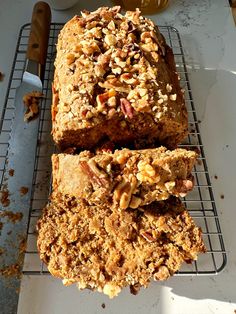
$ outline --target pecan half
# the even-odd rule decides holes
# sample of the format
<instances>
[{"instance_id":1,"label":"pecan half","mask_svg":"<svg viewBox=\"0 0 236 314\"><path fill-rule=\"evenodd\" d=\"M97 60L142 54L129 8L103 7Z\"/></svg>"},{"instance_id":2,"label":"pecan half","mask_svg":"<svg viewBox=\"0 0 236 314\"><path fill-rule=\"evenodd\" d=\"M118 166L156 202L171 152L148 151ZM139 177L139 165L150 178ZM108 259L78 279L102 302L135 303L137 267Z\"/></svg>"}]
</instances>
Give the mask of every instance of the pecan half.
<instances>
[{"instance_id":1,"label":"pecan half","mask_svg":"<svg viewBox=\"0 0 236 314\"><path fill-rule=\"evenodd\" d=\"M121 109L125 116L129 117L131 119L133 118L133 114L134 110L130 103L127 99L123 98L120 99Z\"/></svg>"},{"instance_id":2,"label":"pecan half","mask_svg":"<svg viewBox=\"0 0 236 314\"><path fill-rule=\"evenodd\" d=\"M92 181L100 186L105 186L107 184L107 180L103 177L101 177L95 173L95 172L91 167L86 161L80 161L80 166L82 170L91 180Z\"/></svg>"}]
</instances>

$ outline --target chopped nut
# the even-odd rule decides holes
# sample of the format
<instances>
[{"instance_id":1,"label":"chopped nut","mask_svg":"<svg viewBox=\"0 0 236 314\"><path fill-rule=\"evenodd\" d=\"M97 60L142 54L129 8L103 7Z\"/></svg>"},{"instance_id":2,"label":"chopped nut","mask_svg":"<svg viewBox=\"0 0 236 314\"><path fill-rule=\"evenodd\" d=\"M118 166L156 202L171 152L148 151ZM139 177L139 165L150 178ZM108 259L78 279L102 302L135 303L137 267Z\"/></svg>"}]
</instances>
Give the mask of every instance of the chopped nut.
<instances>
[{"instance_id":1,"label":"chopped nut","mask_svg":"<svg viewBox=\"0 0 236 314\"><path fill-rule=\"evenodd\" d=\"M71 120L74 116L73 114L70 110L70 112L68 112L68 116Z\"/></svg>"},{"instance_id":2,"label":"chopped nut","mask_svg":"<svg viewBox=\"0 0 236 314\"><path fill-rule=\"evenodd\" d=\"M113 96L109 98L107 102L109 107L116 107L116 98L117 97Z\"/></svg>"},{"instance_id":3,"label":"chopped nut","mask_svg":"<svg viewBox=\"0 0 236 314\"><path fill-rule=\"evenodd\" d=\"M165 266L160 266L159 270L154 275L154 279L155 281L162 280L160 281L165 280L169 277L170 277L170 274L168 268Z\"/></svg>"},{"instance_id":4,"label":"chopped nut","mask_svg":"<svg viewBox=\"0 0 236 314\"><path fill-rule=\"evenodd\" d=\"M105 107L104 106L106 102L107 102L109 98L115 96L116 94L115 90L113 89L109 90L108 92L101 94L96 97L97 105L97 107L98 111L102 112L103 111Z\"/></svg>"},{"instance_id":5,"label":"chopped nut","mask_svg":"<svg viewBox=\"0 0 236 314\"><path fill-rule=\"evenodd\" d=\"M139 170L140 168L143 169L144 169L147 175L153 177L151 176L155 176L156 173L154 169L151 165L147 164L144 164L146 165L142 168L141 167L139 163Z\"/></svg>"},{"instance_id":6,"label":"chopped nut","mask_svg":"<svg viewBox=\"0 0 236 314\"><path fill-rule=\"evenodd\" d=\"M141 97L142 97L148 94L148 90L144 88L140 88L139 90L138 88L138 91Z\"/></svg>"},{"instance_id":7,"label":"chopped nut","mask_svg":"<svg viewBox=\"0 0 236 314\"><path fill-rule=\"evenodd\" d=\"M138 197L133 195L131 199L131 201L129 205L129 207L134 208L132 209L138 208L142 201L141 198Z\"/></svg>"},{"instance_id":8,"label":"chopped nut","mask_svg":"<svg viewBox=\"0 0 236 314\"><path fill-rule=\"evenodd\" d=\"M152 50L151 55L154 60L154 61L158 62L159 58L159 56L157 52L153 51Z\"/></svg>"},{"instance_id":9,"label":"chopped nut","mask_svg":"<svg viewBox=\"0 0 236 314\"><path fill-rule=\"evenodd\" d=\"M140 160L137 166L139 171L137 174L137 179L142 182L148 182L152 184L154 183L158 183L160 181L160 177L156 172L155 170L151 165L144 161Z\"/></svg>"},{"instance_id":10,"label":"chopped nut","mask_svg":"<svg viewBox=\"0 0 236 314\"><path fill-rule=\"evenodd\" d=\"M122 165L126 164L127 161L130 156L130 154L127 150L123 150L121 153L117 154L116 158L116 162L118 162L118 164Z\"/></svg>"},{"instance_id":11,"label":"chopped nut","mask_svg":"<svg viewBox=\"0 0 236 314\"><path fill-rule=\"evenodd\" d=\"M131 90L128 95L127 98L127 100L136 99L138 99L138 92L135 90Z\"/></svg>"},{"instance_id":12,"label":"chopped nut","mask_svg":"<svg viewBox=\"0 0 236 314\"><path fill-rule=\"evenodd\" d=\"M163 113L161 112L157 112L155 117L158 119L160 119L163 115Z\"/></svg>"},{"instance_id":13,"label":"chopped nut","mask_svg":"<svg viewBox=\"0 0 236 314\"><path fill-rule=\"evenodd\" d=\"M115 68L113 68L112 71L114 74L121 74L122 70L121 68L117 67Z\"/></svg>"},{"instance_id":14,"label":"chopped nut","mask_svg":"<svg viewBox=\"0 0 236 314\"><path fill-rule=\"evenodd\" d=\"M117 41L116 37L112 34L107 34L104 39L105 43L109 46L115 46L117 42Z\"/></svg>"},{"instance_id":15,"label":"chopped nut","mask_svg":"<svg viewBox=\"0 0 236 314\"><path fill-rule=\"evenodd\" d=\"M122 176L122 180L115 189L114 192L114 199L115 201L119 201L121 197L123 189L127 186L129 185L129 183L125 181L123 177Z\"/></svg>"},{"instance_id":16,"label":"chopped nut","mask_svg":"<svg viewBox=\"0 0 236 314\"><path fill-rule=\"evenodd\" d=\"M151 39L151 35L150 32L146 32L148 31L144 32L143 32L140 37L140 38L142 42L146 42L146 39Z\"/></svg>"},{"instance_id":17,"label":"chopped nut","mask_svg":"<svg viewBox=\"0 0 236 314\"><path fill-rule=\"evenodd\" d=\"M135 176L132 176L130 180L131 181L126 181L123 177L122 180L115 189L114 192L114 200L119 202L119 206L121 209L125 209L128 208L130 203L133 191L136 189L137 184L137 180Z\"/></svg>"},{"instance_id":18,"label":"chopped nut","mask_svg":"<svg viewBox=\"0 0 236 314\"><path fill-rule=\"evenodd\" d=\"M115 57L114 60L117 65L122 68L124 68L126 65L126 61L122 61L119 57Z\"/></svg>"},{"instance_id":19,"label":"chopped nut","mask_svg":"<svg viewBox=\"0 0 236 314\"><path fill-rule=\"evenodd\" d=\"M170 96L170 100L175 101L177 99L177 95L175 94L171 94Z\"/></svg>"},{"instance_id":20,"label":"chopped nut","mask_svg":"<svg viewBox=\"0 0 236 314\"><path fill-rule=\"evenodd\" d=\"M113 20L107 25L107 28L111 30L115 30L115 24Z\"/></svg>"},{"instance_id":21,"label":"chopped nut","mask_svg":"<svg viewBox=\"0 0 236 314\"><path fill-rule=\"evenodd\" d=\"M166 87L167 92L171 92L172 90L172 86L169 84L167 84Z\"/></svg>"},{"instance_id":22,"label":"chopped nut","mask_svg":"<svg viewBox=\"0 0 236 314\"><path fill-rule=\"evenodd\" d=\"M142 50L147 51L145 52L158 51L158 45L156 43L150 42L146 44L142 44L140 45Z\"/></svg>"},{"instance_id":23,"label":"chopped nut","mask_svg":"<svg viewBox=\"0 0 236 314\"><path fill-rule=\"evenodd\" d=\"M104 54L100 54L98 57L98 61L97 59L98 64L102 64L100 65L107 66L105 65L109 64L110 58L110 56Z\"/></svg>"},{"instance_id":24,"label":"chopped nut","mask_svg":"<svg viewBox=\"0 0 236 314\"><path fill-rule=\"evenodd\" d=\"M102 65L98 64L94 67L95 75L99 77L103 77L103 76L106 72Z\"/></svg>"},{"instance_id":25,"label":"chopped nut","mask_svg":"<svg viewBox=\"0 0 236 314\"><path fill-rule=\"evenodd\" d=\"M121 75L120 78L121 82L124 82L128 84L133 84L137 83L137 79L133 78L131 73L125 73Z\"/></svg>"},{"instance_id":26,"label":"chopped nut","mask_svg":"<svg viewBox=\"0 0 236 314\"><path fill-rule=\"evenodd\" d=\"M119 205L121 209L126 209L129 205L131 197L130 188L129 191L125 192L122 193L119 201Z\"/></svg>"},{"instance_id":27,"label":"chopped nut","mask_svg":"<svg viewBox=\"0 0 236 314\"><path fill-rule=\"evenodd\" d=\"M90 55L94 53L95 52L100 52L100 49L96 42L93 41L92 43L85 41L81 41L80 44L82 44L82 48L81 48L83 53L87 55Z\"/></svg>"},{"instance_id":28,"label":"chopped nut","mask_svg":"<svg viewBox=\"0 0 236 314\"><path fill-rule=\"evenodd\" d=\"M115 81L110 81L110 82L108 81L103 83L101 82L98 83L99 86L103 88L109 89L113 89L118 92L120 92L129 93L130 91L130 87L128 85L124 86L124 84L123 84L116 79L113 80Z\"/></svg>"},{"instance_id":29,"label":"chopped nut","mask_svg":"<svg viewBox=\"0 0 236 314\"><path fill-rule=\"evenodd\" d=\"M166 182L165 185L165 186L169 192L170 191L174 189L173 188L175 187L175 181L168 181L170 182Z\"/></svg>"}]
</instances>

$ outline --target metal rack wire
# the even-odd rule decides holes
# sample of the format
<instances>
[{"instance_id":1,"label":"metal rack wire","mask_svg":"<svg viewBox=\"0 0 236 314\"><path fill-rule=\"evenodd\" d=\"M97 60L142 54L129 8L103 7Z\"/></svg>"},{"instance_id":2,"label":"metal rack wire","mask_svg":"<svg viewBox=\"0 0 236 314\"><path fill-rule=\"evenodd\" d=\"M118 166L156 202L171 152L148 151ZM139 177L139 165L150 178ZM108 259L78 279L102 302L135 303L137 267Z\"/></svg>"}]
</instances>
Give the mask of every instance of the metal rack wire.
<instances>
[{"instance_id":1,"label":"metal rack wire","mask_svg":"<svg viewBox=\"0 0 236 314\"><path fill-rule=\"evenodd\" d=\"M188 109L189 121L189 134L187 139L181 146L197 149L200 154L199 160L193 171L196 184L194 190L183 200L190 213L197 225L202 228L204 241L207 247L207 253L201 255L197 261L189 265L184 265L176 275L189 275L216 274L222 270L226 264L226 254L211 184L199 128L198 121L193 101L188 74L179 33L175 28L167 26L162 26L160 30L173 50L182 87L186 89L186 104ZM54 150L54 146L50 135L51 127L51 117L50 113L51 101L51 84L53 73L53 65L55 54L55 46L59 32L64 24L52 23L50 33L48 52L43 88L43 92L46 97L43 101L40 116L40 126L38 136L38 143L35 162L31 202L27 232L28 237L23 272L28 275L39 274L48 274L47 268L39 259L36 246L36 238L35 225L43 207L47 201L50 188L50 182L51 164L50 157ZM14 61L0 123L0 188L3 184L11 121L14 110L14 98L15 90L19 83L22 77L25 61L26 47L28 40L30 28L30 24L26 24L22 28L19 35Z\"/></svg>"}]
</instances>

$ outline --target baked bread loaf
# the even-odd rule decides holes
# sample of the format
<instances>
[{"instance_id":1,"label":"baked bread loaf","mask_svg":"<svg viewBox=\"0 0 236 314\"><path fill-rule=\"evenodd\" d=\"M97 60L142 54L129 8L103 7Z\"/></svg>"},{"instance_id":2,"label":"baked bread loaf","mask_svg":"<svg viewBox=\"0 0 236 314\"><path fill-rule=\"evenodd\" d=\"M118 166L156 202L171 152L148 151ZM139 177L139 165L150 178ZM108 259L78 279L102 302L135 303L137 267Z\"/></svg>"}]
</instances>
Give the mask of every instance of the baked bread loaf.
<instances>
[{"instance_id":1,"label":"baked bread loaf","mask_svg":"<svg viewBox=\"0 0 236 314\"><path fill-rule=\"evenodd\" d=\"M197 153L183 149L177 149L170 151L163 147L154 149L138 150L128 150L130 149L117 150L113 153L105 152L94 154L88 151L84 151L78 155L60 154L54 154L52 157L53 179L53 190L72 197L85 199L90 204L102 205L105 203L124 209L129 207L134 208L156 201L168 199L171 195L184 197L193 187L193 177L191 173L192 169L197 157Z\"/></svg>"},{"instance_id":2,"label":"baked bread loaf","mask_svg":"<svg viewBox=\"0 0 236 314\"><path fill-rule=\"evenodd\" d=\"M52 121L53 119L52 132L54 141L63 149L70 147L77 147L89 150L106 138L123 146L136 141L147 147L152 142L163 144L170 148L176 147L187 135L187 112L175 65L174 57L171 49L166 43L164 38L152 21L141 16L139 10L127 12L123 15L119 13L120 7L111 8L103 7L92 13L84 11L81 16L76 16L63 27L58 39L53 88Z\"/></svg>"},{"instance_id":3,"label":"baked bread loaf","mask_svg":"<svg viewBox=\"0 0 236 314\"><path fill-rule=\"evenodd\" d=\"M172 198L167 201L158 202L136 209L129 209L121 211L111 209L107 206L90 206L85 202L53 193L51 201L43 211L43 215L38 222L38 239L37 244L40 257L47 265L51 274L62 279L65 286L76 282L80 289L88 288L102 292L112 297L116 296L124 286L131 286L132 291L142 286L147 287L151 279L158 280L165 280L179 270L183 262L189 263L197 259L198 253L206 251L202 239L201 232L178 199Z\"/></svg>"}]
</instances>

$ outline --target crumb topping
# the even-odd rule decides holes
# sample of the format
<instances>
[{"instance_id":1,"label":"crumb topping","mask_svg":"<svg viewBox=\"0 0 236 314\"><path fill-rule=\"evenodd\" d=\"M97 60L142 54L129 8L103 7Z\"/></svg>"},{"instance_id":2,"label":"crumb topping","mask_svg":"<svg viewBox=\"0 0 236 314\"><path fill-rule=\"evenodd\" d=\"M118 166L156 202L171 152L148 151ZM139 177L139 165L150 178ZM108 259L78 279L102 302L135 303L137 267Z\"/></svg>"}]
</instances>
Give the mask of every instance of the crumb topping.
<instances>
[{"instance_id":1,"label":"crumb topping","mask_svg":"<svg viewBox=\"0 0 236 314\"><path fill-rule=\"evenodd\" d=\"M173 72L167 73L165 63L166 47L165 40L152 21L140 15L139 8L134 11L129 11L122 15L119 7L108 8L104 6L93 12L83 11L81 16L76 16L66 24L59 36L55 65L56 69L53 86L54 96L53 117L59 112L63 113L63 119L69 120L75 120L84 127L89 127L105 117L110 119L117 115L129 120L139 113L149 113L156 122L165 117L175 115L180 115L180 110L172 110L177 103L183 109L184 105L182 94L173 83L173 79L177 74Z\"/></svg>"}]
</instances>

